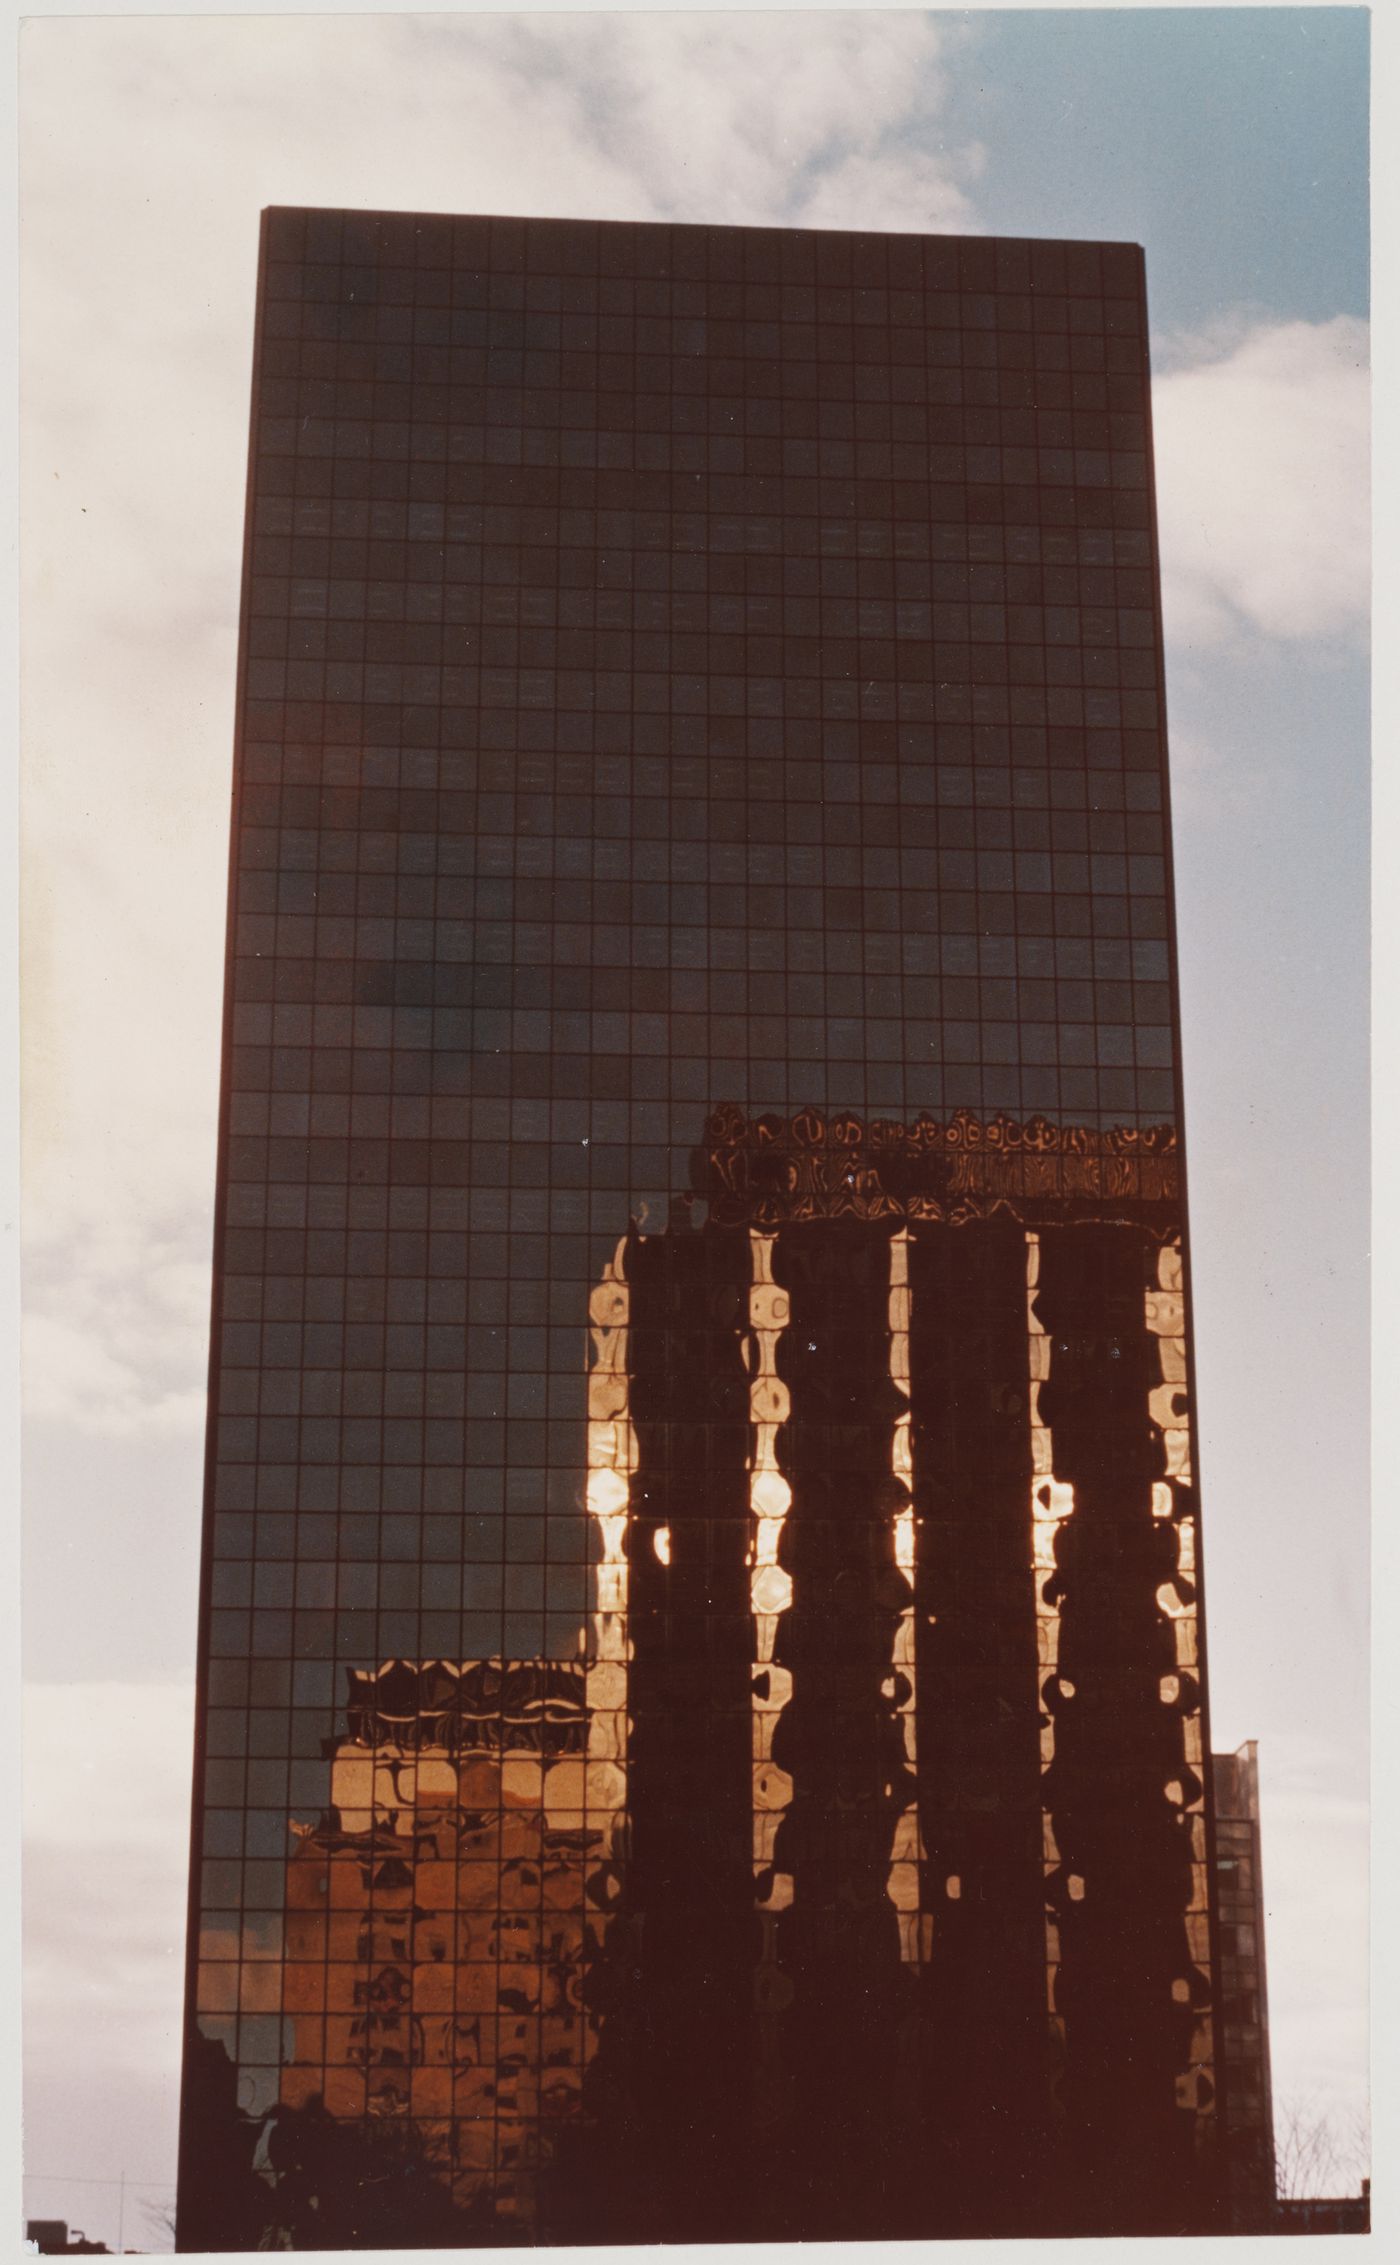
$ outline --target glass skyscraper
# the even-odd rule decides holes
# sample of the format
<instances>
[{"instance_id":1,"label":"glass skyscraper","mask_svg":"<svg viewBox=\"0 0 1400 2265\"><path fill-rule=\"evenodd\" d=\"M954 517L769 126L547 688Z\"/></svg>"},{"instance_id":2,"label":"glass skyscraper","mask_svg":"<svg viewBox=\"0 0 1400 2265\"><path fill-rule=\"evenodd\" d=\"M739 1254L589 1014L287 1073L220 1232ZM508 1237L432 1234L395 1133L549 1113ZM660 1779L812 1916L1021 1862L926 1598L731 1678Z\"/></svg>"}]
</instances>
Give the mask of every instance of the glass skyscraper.
<instances>
[{"instance_id":1,"label":"glass skyscraper","mask_svg":"<svg viewBox=\"0 0 1400 2265\"><path fill-rule=\"evenodd\" d=\"M237 728L180 2208L181 2247L1202 2230L1217 2208L1214 1935L1188 1352L1165 739L1142 253L1126 245L278 210L263 217Z\"/></svg>"}]
</instances>

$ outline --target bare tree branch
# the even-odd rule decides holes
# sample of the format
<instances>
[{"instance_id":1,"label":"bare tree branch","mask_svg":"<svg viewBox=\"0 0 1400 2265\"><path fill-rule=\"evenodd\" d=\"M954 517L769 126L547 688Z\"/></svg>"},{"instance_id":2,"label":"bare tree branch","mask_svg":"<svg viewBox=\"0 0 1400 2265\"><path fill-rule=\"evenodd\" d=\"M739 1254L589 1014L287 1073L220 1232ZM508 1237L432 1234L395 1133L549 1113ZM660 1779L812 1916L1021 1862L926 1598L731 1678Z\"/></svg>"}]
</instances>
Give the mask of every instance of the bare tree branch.
<instances>
[{"instance_id":1,"label":"bare tree branch","mask_svg":"<svg viewBox=\"0 0 1400 2265\"><path fill-rule=\"evenodd\" d=\"M1342 2196L1359 2192L1362 2180L1369 2175L1369 2122L1364 2108L1358 2104L1346 2110L1311 2098L1292 2096L1276 2101L1274 2119L1276 2192L1281 2200Z\"/></svg>"}]
</instances>

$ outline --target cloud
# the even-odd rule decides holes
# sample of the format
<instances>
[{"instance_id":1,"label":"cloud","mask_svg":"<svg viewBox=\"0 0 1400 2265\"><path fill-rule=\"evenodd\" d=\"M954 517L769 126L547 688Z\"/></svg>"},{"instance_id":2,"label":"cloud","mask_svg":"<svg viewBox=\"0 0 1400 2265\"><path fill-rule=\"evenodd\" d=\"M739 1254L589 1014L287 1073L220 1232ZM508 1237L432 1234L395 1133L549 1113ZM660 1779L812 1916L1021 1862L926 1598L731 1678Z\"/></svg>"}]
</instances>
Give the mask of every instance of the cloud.
<instances>
[{"instance_id":1,"label":"cloud","mask_svg":"<svg viewBox=\"0 0 1400 2265\"><path fill-rule=\"evenodd\" d=\"M954 167L941 155L920 147L853 152L828 168L808 187L801 211L802 224L816 228L859 227L888 232L969 233L974 231L973 207L960 179L974 178L984 158L980 145L972 144L959 152Z\"/></svg>"},{"instance_id":2,"label":"cloud","mask_svg":"<svg viewBox=\"0 0 1400 2265\"><path fill-rule=\"evenodd\" d=\"M738 224L919 228L972 224L972 209L957 179L976 159L928 149L947 90L944 59L962 40L923 14L881 14L776 14L595 17L576 27L520 25L520 45L550 83L562 71L583 119L606 135L606 146L621 157L657 216Z\"/></svg>"},{"instance_id":3,"label":"cloud","mask_svg":"<svg viewBox=\"0 0 1400 2265\"><path fill-rule=\"evenodd\" d=\"M71 1421L80 1429L124 1436L202 1431L205 1417L205 1395L199 1388L163 1388L146 1364L116 1356L96 1330L52 1316L38 1315L25 1328L26 1400L31 1419Z\"/></svg>"},{"instance_id":4,"label":"cloud","mask_svg":"<svg viewBox=\"0 0 1400 2265\"><path fill-rule=\"evenodd\" d=\"M196 1437L203 1431L210 1289L210 1204L207 1192L203 1200L173 1214L151 1206L145 1216L118 1213L75 1236L55 1233L36 1238L28 1261L22 1347L26 1413L31 1421L71 1425L77 1434L102 1434L112 1439Z\"/></svg>"},{"instance_id":5,"label":"cloud","mask_svg":"<svg viewBox=\"0 0 1400 2265\"><path fill-rule=\"evenodd\" d=\"M1178 342L1154 388L1154 421L1167 649L1222 645L1252 631L1270 638L1359 643L1364 637L1369 597L1368 326L1351 317L1323 322L1227 324L1209 338Z\"/></svg>"}]
</instances>

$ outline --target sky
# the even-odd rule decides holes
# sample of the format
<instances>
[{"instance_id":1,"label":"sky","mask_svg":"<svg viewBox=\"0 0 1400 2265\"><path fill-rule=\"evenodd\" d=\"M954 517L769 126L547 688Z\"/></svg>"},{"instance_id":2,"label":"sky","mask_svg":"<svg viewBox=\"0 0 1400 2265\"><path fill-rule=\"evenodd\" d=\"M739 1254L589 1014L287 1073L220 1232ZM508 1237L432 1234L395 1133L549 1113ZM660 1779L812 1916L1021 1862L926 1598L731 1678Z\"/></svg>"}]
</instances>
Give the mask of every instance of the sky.
<instances>
[{"instance_id":1,"label":"sky","mask_svg":"<svg viewBox=\"0 0 1400 2265\"><path fill-rule=\"evenodd\" d=\"M1217 1748L1260 1741L1275 2095L1316 2101L1343 2123L1365 2098L1368 1063L1367 17L1355 8L447 16L33 16L21 40L26 1391L27 2207L114 2242L126 2172L125 2239L168 2247L154 2216L173 2177L230 761L258 211L267 203L1098 237L1145 244L1155 372L1213 1729Z\"/></svg>"}]
</instances>

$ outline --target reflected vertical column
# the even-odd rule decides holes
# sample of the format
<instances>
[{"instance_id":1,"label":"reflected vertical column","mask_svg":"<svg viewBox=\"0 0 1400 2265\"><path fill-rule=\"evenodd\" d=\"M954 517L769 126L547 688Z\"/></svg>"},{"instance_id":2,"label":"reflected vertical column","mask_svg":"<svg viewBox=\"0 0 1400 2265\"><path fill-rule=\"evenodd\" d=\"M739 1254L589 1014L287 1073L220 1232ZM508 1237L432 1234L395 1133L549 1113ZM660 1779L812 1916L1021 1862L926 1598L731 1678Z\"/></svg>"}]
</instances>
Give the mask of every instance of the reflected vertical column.
<instances>
[{"instance_id":1,"label":"reflected vertical column","mask_svg":"<svg viewBox=\"0 0 1400 2265\"><path fill-rule=\"evenodd\" d=\"M1042 1239L1035 1231L1026 1232L1026 1298L1031 1462L1031 1527L1040 1694L1040 1759L1042 1786L1043 1869L1047 1882L1059 1872L1060 1861L1048 1791L1056 1753L1055 1707L1060 1697L1059 1656L1061 1621L1056 1549L1058 1529L1074 1510L1073 1488L1055 1478L1053 1433L1041 1410L1041 1391L1051 1374L1051 1342L1037 1311ZM1050 2052L1052 2098L1057 2100L1065 2050L1065 2023L1058 1999L1061 1958L1060 1930L1054 1906L1047 1894L1045 1910L1046 2004Z\"/></svg>"},{"instance_id":2,"label":"reflected vertical column","mask_svg":"<svg viewBox=\"0 0 1400 2265\"><path fill-rule=\"evenodd\" d=\"M607 1861L618 1852L625 1816L627 1792L629 1624L626 1537L630 1479L637 1462L636 1436L630 1418L628 1376L629 1289L625 1276L626 1238L622 1239L589 1301L593 1362L588 1381L587 1473L586 1501L599 1533L593 1656L587 1671L588 1736L587 1811L589 1825L602 1830Z\"/></svg>"},{"instance_id":3,"label":"reflected vertical column","mask_svg":"<svg viewBox=\"0 0 1400 2265\"><path fill-rule=\"evenodd\" d=\"M1189 2061L1177 2078L1178 2105L1193 2115L1197 2156L1208 2156L1216 2141L1213 1999L1209 1936L1209 1878L1205 1808L1208 1759L1204 1750L1200 1703L1195 1496L1191 1451L1183 1266L1180 1244L1166 1243L1155 1253L1155 1278L1145 1292L1145 1318L1160 1374L1149 1395L1149 1413L1161 1436L1166 1475L1153 1486L1153 1516L1169 1523L1175 1546L1175 1566L1157 1591L1157 1602L1170 1621L1176 1670L1161 1677L1160 1694L1164 1707L1180 1718L1180 1758L1185 1767L1166 1782L1167 1799L1178 1809L1189 1842L1191 1883L1185 1922L1193 1973L1173 1981L1173 1995L1192 2009Z\"/></svg>"},{"instance_id":4,"label":"reflected vertical column","mask_svg":"<svg viewBox=\"0 0 1400 2265\"><path fill-rule=\"evenodd\" d=\"M628 1245L630 1417L636 1444L627 1544L630 1580L627 1933L612 1975L621 2018L609 2021L630 2100L630 2141L623 2150L629 2221L615 2238L655 2239L680 2226L697 2238L733 2238L744 2188L754 1952L751 1759L750 1376L745 1361L752 1262L747 1229L709 1224L631 1238Z\"/></svg>"},{"instance_id":5,"label":"reflected vertical column","mask_svg":"<svg viewBox=\"0 0 1400 2265\"><path fill-rule=\"evenodd\" d=\"M776 1864L793 1876L792 1905L775 1923L784 1978L793 1988L783 2048L791 2112L793 2216L773 2231L852 2237L887 2207L900 2161L896 2128L914 2008L910 1970L901 1959L899 1916L888 1893L896 1829L914 1791L892 1689L893 1638L911 1591L897 1561L892 1438L902 1403L890 1371L890 1221L846 1215L793 1222L781 1228L772 1253L773 1278L790 1293L790 1315L774 1352L791 1404L774 1444L793 1497L781 1538L779 1570L791 1576L791 1593L775 1630L774 1657L792 1673L792 1695L775 1728L774 1757L791 1776L792 1795L776 1839Z\"/></svg>"},{"instance_id":6,"label":"reflected vertical column","mask_svg":"<svg viewBox=\"0 0 1400 2265\"><path fill-rule=\"evenodd\" d=\"M1112 1221L1058 1225L1042 1234L1036 1304L1053 1353L1040 1393L1040 1412L1053 1428L1053 1470L1073 1487L1072 1512L1054 1528L1052 1592L1060 1614L1057 1668L1043 1688L1055 1735L1046 1789L1060 1861L1045 1882L1061 1948L1056 2002L1064 2023L1065 2201L1084 2225L1108 2233L1183 2231L1198 2223L1203 2205L1196 2148L1200 2085L1189 2064L1202 1969L1192 1950L1192 1831L1187 1808L1204 1790L1187 1752L1199 1749L1198 1692L1182 1683L1175 1703L1164 1704L1163 1680L1179 1674L1176 1620L1195 1613L1194 1526L1188 1495L1167 1473L1184 1452L1173 1387L1161 1378L1160 1335L1149 1326L1144 1293L1159 1294L1157 1237L1140 1226Z\"/></svg>"},{"instance_id":7,"label":"reflected vertical column","mask_svg":"<svg viewBox=\"0 0 1400 2265\"><path fill-rule=\"evenodd\" d=\"M927 1956L931 1921L921 1908L924 1853L917 1796L918 1734L918 1692L914 1586L916 1552L911 1435L909 1232L903 1228L890 1238L889 1339L889 1372L899 1403L892 1427L891 1470L896 1491L892 1508L895 1563L910 1587L894 1630L890 1693L899 1722L909 1773L908 1802L896 1821L887 1892L898 1914L901 1957L905 1965L920 1965Z\"/></svg>"},{"instance_id":8,"label":"reflected vertical column","mask_svg":"<svg viewBox=\"0 0 1400 2265\"><path fill-rule=\"evenodd\" d=\"M918 1768L926 1947L919 1982L923 2177L947 2231L1014 2231L1032 2179L1044 2117L1045 1983L1035 1578L1031 1562L1025 1244L1020 1226L1003 1218L963 1222L919 1221L909 1242L909 1359L916 1550L914 1620L918 1670Z\"/></svg>"},{"instance_id":9,"label":"reflected vertical column","mask_svg":"<svg viewBox=\"0 0 1400 2265\"><path fill-rule=\"evenodd\" d=\"M792 1801L793 1779L773 1758L773 1734L794 1690L791 1671L774 1660L779 1620L792 1601L791 1577L778 1561L783 1529L792 1502L791 1486L777 1464L777 1436L791 1409L788 1388L777 1374L777 1345L791 1313L788 1291L773 1279L774 1235L750 1230L751 1282L749 1297L751 1585L750 1589L754 1636L752 1691L753 1868L761 1931L755 2002L761 2017L781 2012L791 1992L778 1967L776 1919L793 1902L793 1875L776 1867L778 1831ZM759 2114L770 2118L776 2109L772 2081L759 2085Z\"/></svg>"}]
</instances>

